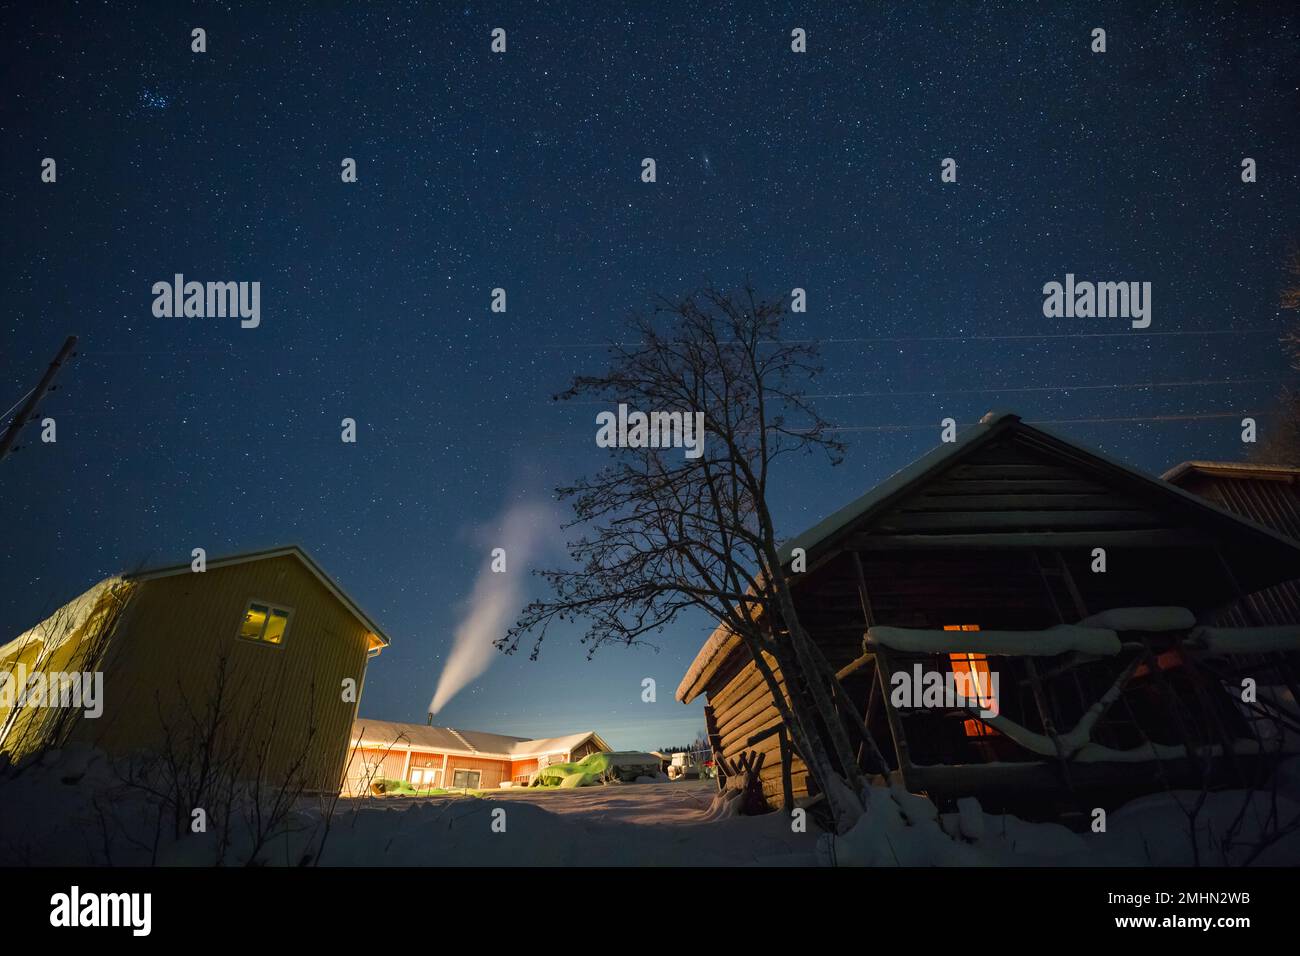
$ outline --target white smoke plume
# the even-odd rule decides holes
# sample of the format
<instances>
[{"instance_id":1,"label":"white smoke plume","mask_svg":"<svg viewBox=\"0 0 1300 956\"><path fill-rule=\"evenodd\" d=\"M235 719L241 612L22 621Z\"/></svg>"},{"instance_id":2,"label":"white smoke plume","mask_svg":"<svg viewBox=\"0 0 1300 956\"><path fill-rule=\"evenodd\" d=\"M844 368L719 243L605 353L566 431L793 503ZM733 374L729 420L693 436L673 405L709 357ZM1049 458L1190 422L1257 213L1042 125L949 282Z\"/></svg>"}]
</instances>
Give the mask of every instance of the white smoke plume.
<instances>
[{"instance_id":1,"label":"white smoke plume","mask_svg":"<svg viewBox=\"0 0 1300 956\"><path fill-rule=\"evenodd\" d=\"M494 533L482 540L489 551L498 546L506 551L506 572L493 572L490 559L480 571L455 631L452 648L437 684L428 710L435 715L459 692L488 669L498 652L492 643L505 634L524 602L525 582L531 579L528 563L548 540L552 540L560 521L558 512L548 504L521 503L509 507L494 524Z\"/></svg>"}]
</instances>

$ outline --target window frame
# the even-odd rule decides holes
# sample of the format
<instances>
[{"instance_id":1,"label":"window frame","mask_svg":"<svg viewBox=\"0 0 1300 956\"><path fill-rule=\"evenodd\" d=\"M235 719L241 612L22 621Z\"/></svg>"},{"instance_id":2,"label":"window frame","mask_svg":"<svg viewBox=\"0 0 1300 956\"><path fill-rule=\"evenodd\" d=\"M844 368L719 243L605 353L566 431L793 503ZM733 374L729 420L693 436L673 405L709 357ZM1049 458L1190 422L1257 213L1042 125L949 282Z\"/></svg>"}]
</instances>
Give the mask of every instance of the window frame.
<instances>
[{"instance_id":1,"label":"window frame","mask_svg":"<svg viewBox=\"0 0 1300 956\"><path fill-rule=\"evenodd\" d=\"M958 673L958 665L962 666L973 681L978 694L975 703L982 709L994 709L996 713L1001 714L1001 702L998 694L993 692L991 680L985 686L978 676L981 670L986 674L992 674L987 653L970 651L961 653L949 653L945 655L948 669L954 674ZM977 740L999 736L999 732L981 718L973 717L963 720L963 730L967 739ZM974 624L943 625L943 630L975 633L981 631L981 625Z\"/></svg>"},{"instance_id":2,"label":"window frame","mask_svg":"<svg viewBox=\"0 0 1300 956\"><path fill-rule=\"evenodd\" d=\"M451 789L460 789L465 790L474 789L476 790L481 789L482 773L482 769L462 768L453 768ZM462 787L456 785L455 780L457 775L462 773L467 774L475 774L478 778L474 786L466 785Z\"/></svg>"},{"instance_id":3,"label":"window frame","mask_svg":"<svg viewBox=\"0 0 1300 956\"><path fill-rule=\"evenodd\" d=\"M258 598L250 598L245 603L245 607L236 629L236 640L242 643L265 647L281 649L285 647L296 612L295 608L282 604ZM258 637L247 637L242 634L243 623L247 619L249 612L255 605L265 607L267 611L266 620ZM264 637L272 617L272 612L283 612L287 618L279 643L267 641Z\"/></svg>"}]
</instances>

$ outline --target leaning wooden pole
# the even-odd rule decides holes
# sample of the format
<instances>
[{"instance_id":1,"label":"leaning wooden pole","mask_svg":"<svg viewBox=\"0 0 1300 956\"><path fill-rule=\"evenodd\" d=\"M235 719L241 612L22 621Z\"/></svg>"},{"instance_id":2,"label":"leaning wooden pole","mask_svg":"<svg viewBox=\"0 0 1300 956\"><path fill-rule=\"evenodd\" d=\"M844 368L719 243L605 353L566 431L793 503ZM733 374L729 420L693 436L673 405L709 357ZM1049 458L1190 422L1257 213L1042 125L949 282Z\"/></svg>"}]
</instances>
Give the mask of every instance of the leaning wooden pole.
<instances>
[{"instance_id":1,"label":"leaning wooden pole","mask_svg":"<svg viewBox=\"0 0 1300 956\"><path fill-rule=\"evenodd\" d=\"M33 416L41 400L50 389L59 371L72 354L77 342L77 336L69 336L41 379L0 437L0 461L11 452L24 426Z\"/></svg>"}]
</instances>

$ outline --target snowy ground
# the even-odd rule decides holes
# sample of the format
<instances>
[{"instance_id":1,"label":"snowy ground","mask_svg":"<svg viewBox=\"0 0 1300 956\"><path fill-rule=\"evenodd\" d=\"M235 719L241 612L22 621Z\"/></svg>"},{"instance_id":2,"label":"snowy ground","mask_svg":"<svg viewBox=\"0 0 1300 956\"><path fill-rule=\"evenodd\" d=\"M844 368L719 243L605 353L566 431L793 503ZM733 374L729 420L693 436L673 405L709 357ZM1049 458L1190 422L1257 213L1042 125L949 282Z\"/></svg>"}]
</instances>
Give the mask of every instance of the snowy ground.
<instances>
[{"instance_id":1,"label":"snowy ground","mask_svg":"<svg viewBox=\"0 0 1300 956\"><path fill-rule=\"evenodd\" d=\"M520 803L532 804L551 813L594 821L651 824L687 824L700 822L699 817L708 809L717 790L716 782L695 780L675 783L654 783L576 788L509 788L484 792L480 798L507 808ZM436 797L344 800L340 802L340 814L359 807L398 809L416 803L437 803L458 797Z\"/></svg>"},{"instance_id":2,"label":"snowy ground","mask_svg":"<svg viewBox=\"0 0 1300 956\"><path fill-rule=\"evenodd\" d=\"M405 798L357 801L341 808L322 857L322 865L426 864L515 865L813 865L817 833L795 833L784 815L716 820L706 819L717 787L713 781L686 781L675 783L626 784L569 789L505 789L474 797ZM505 832L491 828L496 810L505 811L498 819Z\"/></svg>"},{"instance_id":3,"label":"snowy ground","mask_svg":"<svg viewBox=\"0 0 1300 956\"><path fill-rule=\"evenodd\" d=\"M90 796L113 782L102 753L68 751L0 782L0 864L211 865L218 857L225 863L424 866L571 865L771 866L846 865L893 866L999 866L1300 865L1300 758L1279 770L1277 791L1155 794L1107 811L1104 831L1077 833L1055 824L1028 823L1012 816L985 813L974 799L960 801L958 812L940 814L927 799L899 790L872 788L864 794L865 811L856 827L842 836L820 833L810 818L804 831L784 812L744 818L722 814L712 781L622 784L571 789L506 789L477 795L340 800L328 822L321 801L303 801L275 837L255 848L240 817L231 844L220 850L218 819L209 819L208 831L157 841L155 806L137 792L117 790L95 802Z\"/></svg>"}]
</instances>

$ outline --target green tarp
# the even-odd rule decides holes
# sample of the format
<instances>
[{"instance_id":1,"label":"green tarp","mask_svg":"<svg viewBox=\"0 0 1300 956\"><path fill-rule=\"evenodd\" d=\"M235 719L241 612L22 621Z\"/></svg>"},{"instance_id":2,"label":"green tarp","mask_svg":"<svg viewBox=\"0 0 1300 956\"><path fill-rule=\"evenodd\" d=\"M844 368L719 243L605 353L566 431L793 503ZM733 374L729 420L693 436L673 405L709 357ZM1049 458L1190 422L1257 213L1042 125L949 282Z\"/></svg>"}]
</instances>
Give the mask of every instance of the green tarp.
<instances>
[{"instance_id":1,"label":"green tarp","mask_svg":"<svg viewBox=\"0 0 1300 956\"><path fill-rule=\"evenodd\" d=\"M579 761L550 765L534 773L529 786L578 787L613 781L633 782L640 776L659 773L659 761L651 755L634 752L619 752L615 753L593 753Z\"/></svg>"}]
</instances>

